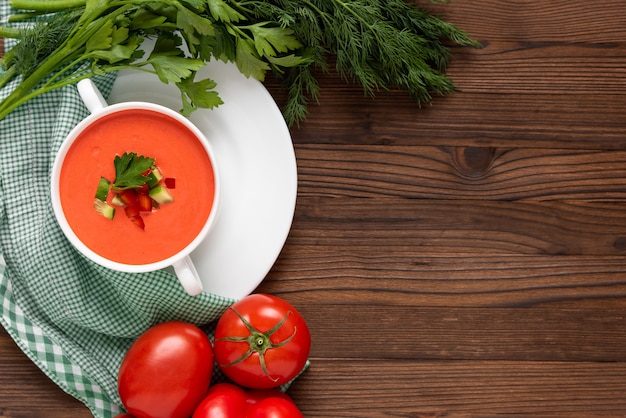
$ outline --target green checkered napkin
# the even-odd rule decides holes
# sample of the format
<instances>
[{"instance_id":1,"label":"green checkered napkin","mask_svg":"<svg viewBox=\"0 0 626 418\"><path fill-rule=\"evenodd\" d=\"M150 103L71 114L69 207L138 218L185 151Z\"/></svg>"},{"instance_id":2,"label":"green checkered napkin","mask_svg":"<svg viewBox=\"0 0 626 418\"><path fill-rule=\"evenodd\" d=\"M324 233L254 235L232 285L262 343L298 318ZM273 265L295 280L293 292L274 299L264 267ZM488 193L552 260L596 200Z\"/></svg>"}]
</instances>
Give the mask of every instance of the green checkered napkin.
<instances>
[{"instance_id":1,"label":"green checkered napkin","mask_svg":"<svg viewBox=\"0 0 626 418\"><path fill-rule=\"evenodd\" d=\"M134 339L152 325L170 319L176 319L204 325L215 319L235 301L206 293L192 298L185 293L175 276L165 271L141 274L119 273L96 265L79 254L65 238L53 215L50 198L50 170L56 151L71 128L88 115L74 85L38 97L25 104L0 122L0 254L4 260L0 265L0 290L1 304L0 321L22 350L61 388L84 403L96 417L111 417L122 411L116 383L118 368L127 349ZM116 76L110 75L93 80L106 96L110 91ZM0 0L0 23L5 23L10 10L6 0ZM16 87L15 81L0 91L0 100ZM13 44L7 39L7 49Z\"/></svg>"}]
</instances>

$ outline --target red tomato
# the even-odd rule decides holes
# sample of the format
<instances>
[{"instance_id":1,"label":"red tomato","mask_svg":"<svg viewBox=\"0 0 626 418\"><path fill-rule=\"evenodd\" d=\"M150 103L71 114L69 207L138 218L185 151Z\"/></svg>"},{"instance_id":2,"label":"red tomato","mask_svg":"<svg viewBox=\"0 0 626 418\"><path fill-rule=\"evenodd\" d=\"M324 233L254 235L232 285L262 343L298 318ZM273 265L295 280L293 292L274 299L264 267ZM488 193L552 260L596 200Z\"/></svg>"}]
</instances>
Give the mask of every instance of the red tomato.
<instances>
[{"instance_id":1,"label":"red tomato","mask_svg":"<svg viewBox=\"0 0 626 418\"><path fill-rule=\"evenodd\" d=\"M275 389L254 389L247 392L247 402L248 406L259 402L267 398L271 398L276 397L284 399L294 403L290 396L283 392L279 390Z\"/></svg>"},{"instance_id":2,"label":"red tomato","mask_svg":"<svg viewBox=\"0 0 626 418\"><path fill-rule=\"evenodd\" d=\"M298 418L303 416L291 398L286 394L278 390L267 389L247 391L236 385L229 383L218 383L210 388L206 398L201 402L195 411L192 418Z\"/></svg>"},{"instance_id":3,"label":"red tomato","mask_svg":"<svg viewBox=\"0 0 626 418\"><path fill-rule=\"evenodd\" d=\"M253 294L237 302L228 309L218 321L215 332L214 351L217 363L226 376L236 383L249 388L272 388L288 382L301 372L309 356L311 341L309 330L305 321L298 311L286 301L273 295L261 294Z\"/></svg>"},{"instance_id":4,"label":"red tomato","mask_svg":"<svg viewBox=\"0 0 626 418\"><path fill-rule=\"evenodd\" d=\"M152 327L139 337L130 348L121 365L118 377L118 388L121 399L127 411L137 418L188 418L207 393L213 369L213 354L210 340L204 332L194 325L176 321L170 321Z\"/></svg>"},{"instance_id":5,"label":"red tomato","mask_svg":"<svg viewBox=\"0 0 626 418\"><path fill-rule=\"evenodd\" d=\"M235 385L227 383L219 383L214 385L210 388L206 397L198 406L194 412L192 418L241 418L245 417L247 405L247 394L243 389Z\"/></svg>"},{"instance_id":6,"label":"red tomato","mask_svg":"<svg viewBox=\"0 0 626 418\"><path fill-rule=\"evenodd\" d=\"M261 401L250 406L247 411L246 418L303 418L303 415L294 403L279 397L271 397L261 400Z\"/></svg>"}]
</instances>

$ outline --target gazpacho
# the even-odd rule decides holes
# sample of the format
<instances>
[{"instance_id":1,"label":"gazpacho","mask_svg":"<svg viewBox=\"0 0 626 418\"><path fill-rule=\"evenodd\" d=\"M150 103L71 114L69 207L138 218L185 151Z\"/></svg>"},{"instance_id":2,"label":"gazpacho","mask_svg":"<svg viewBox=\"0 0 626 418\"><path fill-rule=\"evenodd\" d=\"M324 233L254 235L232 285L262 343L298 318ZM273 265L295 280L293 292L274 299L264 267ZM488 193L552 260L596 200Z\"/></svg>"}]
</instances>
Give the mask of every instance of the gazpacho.
<instances>
[{"instance_id":1,"label":"gazpacho","mask_svg":"<svg viewBox=\"0 0 626 418\"><path fill-rule=\"evenodd\" d=\"M68 224L79 239L94 252L114 262L132 265L153 263L169 258L189 245L203 228L211 213L215 195L215 175L209 155L198 137L182 123L160 113L145 109L128 109L104 116L84 130L70 147L61 167L59 188L61 205ZM121 169L126 169L127 178L139 173L146 178L145 186L132 187L113 185ZM138 194L153 195L150 203L155 210L143 206L140 215L131 206L125 189ZM114 208L118 213L114 217Z\"/></svg>"}]
</instances>

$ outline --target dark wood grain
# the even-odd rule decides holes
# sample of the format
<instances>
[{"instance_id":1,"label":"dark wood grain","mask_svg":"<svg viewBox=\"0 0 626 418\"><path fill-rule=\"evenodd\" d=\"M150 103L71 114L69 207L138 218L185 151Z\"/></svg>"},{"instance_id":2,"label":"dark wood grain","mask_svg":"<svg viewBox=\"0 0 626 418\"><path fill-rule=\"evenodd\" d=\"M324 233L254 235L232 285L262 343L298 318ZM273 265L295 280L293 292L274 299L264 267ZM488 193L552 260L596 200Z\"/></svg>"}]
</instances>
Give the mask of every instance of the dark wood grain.
<instances>
[{"instance_id":1,"label":"dark wood grain","mask_svg":"<svg viewBox=\"0 0 626 418\"><path fill-rule=\"evenodd\" d=\"M381 362L358 359L321 359L295 386L292 392L309 417L378 417L382 416L405 417L477 417L532 416L566 417L623 416L626 404L623 394L625 389L623 376L626 371L622 364L575 362L465 361L418 361L402 360Z\"/></svg>"},{"instance_id":2,"label":"dark wood grain","mask_svg":"<svg viewBox=\"0 0 626 418\"><path fill-rule=\"evenodd\" d=\"M373 100L334 74L320 74L321 94L319 105L312 103L308 120L292 132L298 164L298 197L293 226L281 255L257 291L273 293L291 301L307 318L313 337L311 366L289 391L307 417L613 417L626 416L626 71L626 2L568 0L477 0L436 5L420 0L415 3L442 14L484 44L482 49L454 48L448 72L460 91L419 109L401 90L380 91ZM22 354L4 331L0 331L0 417L89 417L89 411L55 386ZM286 99L278 79L265 82L279 104Z\"/></svg>"},{"instance_id":3,"label":"dark wood grain","mask_svg":"<svg viewBox=\"0 0 626 418\"><path fill-rule=\"evenodd\" d=\"M618 201L626 195L626 150L585 150L571 149L505 148L476 146L470 147L343 144L304 144L297 147L300 193L301 197L389 197L431 199L504 200L576 200L582 197L586 200Z\"/></svg>"}]
</instances>

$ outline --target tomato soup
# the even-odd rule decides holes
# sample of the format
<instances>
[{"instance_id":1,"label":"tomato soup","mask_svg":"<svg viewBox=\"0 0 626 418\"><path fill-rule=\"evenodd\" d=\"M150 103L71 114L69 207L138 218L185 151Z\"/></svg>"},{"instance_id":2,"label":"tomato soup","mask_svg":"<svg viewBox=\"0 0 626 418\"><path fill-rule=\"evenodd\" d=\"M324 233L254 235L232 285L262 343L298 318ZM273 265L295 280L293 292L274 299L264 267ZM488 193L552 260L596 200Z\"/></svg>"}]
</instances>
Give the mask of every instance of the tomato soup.
<instances>
[{"instance_id":1,"label":"tomato soup","mask_svg":"<svg viewBox=\"0 0 626 418\"><path fill-rule=\"evenodd\" d=\"M171 257L189 245L203 228L210 215L215 195L215 177L209 154L195 134L179 121L154 111L142 109L128 109L104 116L83 131L68 150L61 169L59 189L61 205L69 225L78 238L95 253L114 262L133 265L154 263ZM97 213L93 207L95 194L100 178L115 179L114 157L133 152L154 159L155 163L166 177L175 178L175 188L168 190L175 201L160 206L158 210L143 215L146 228L142 229L132 223L121 208L117 208L114 218L110 220Z\"/></svg>"}]
</instances>

